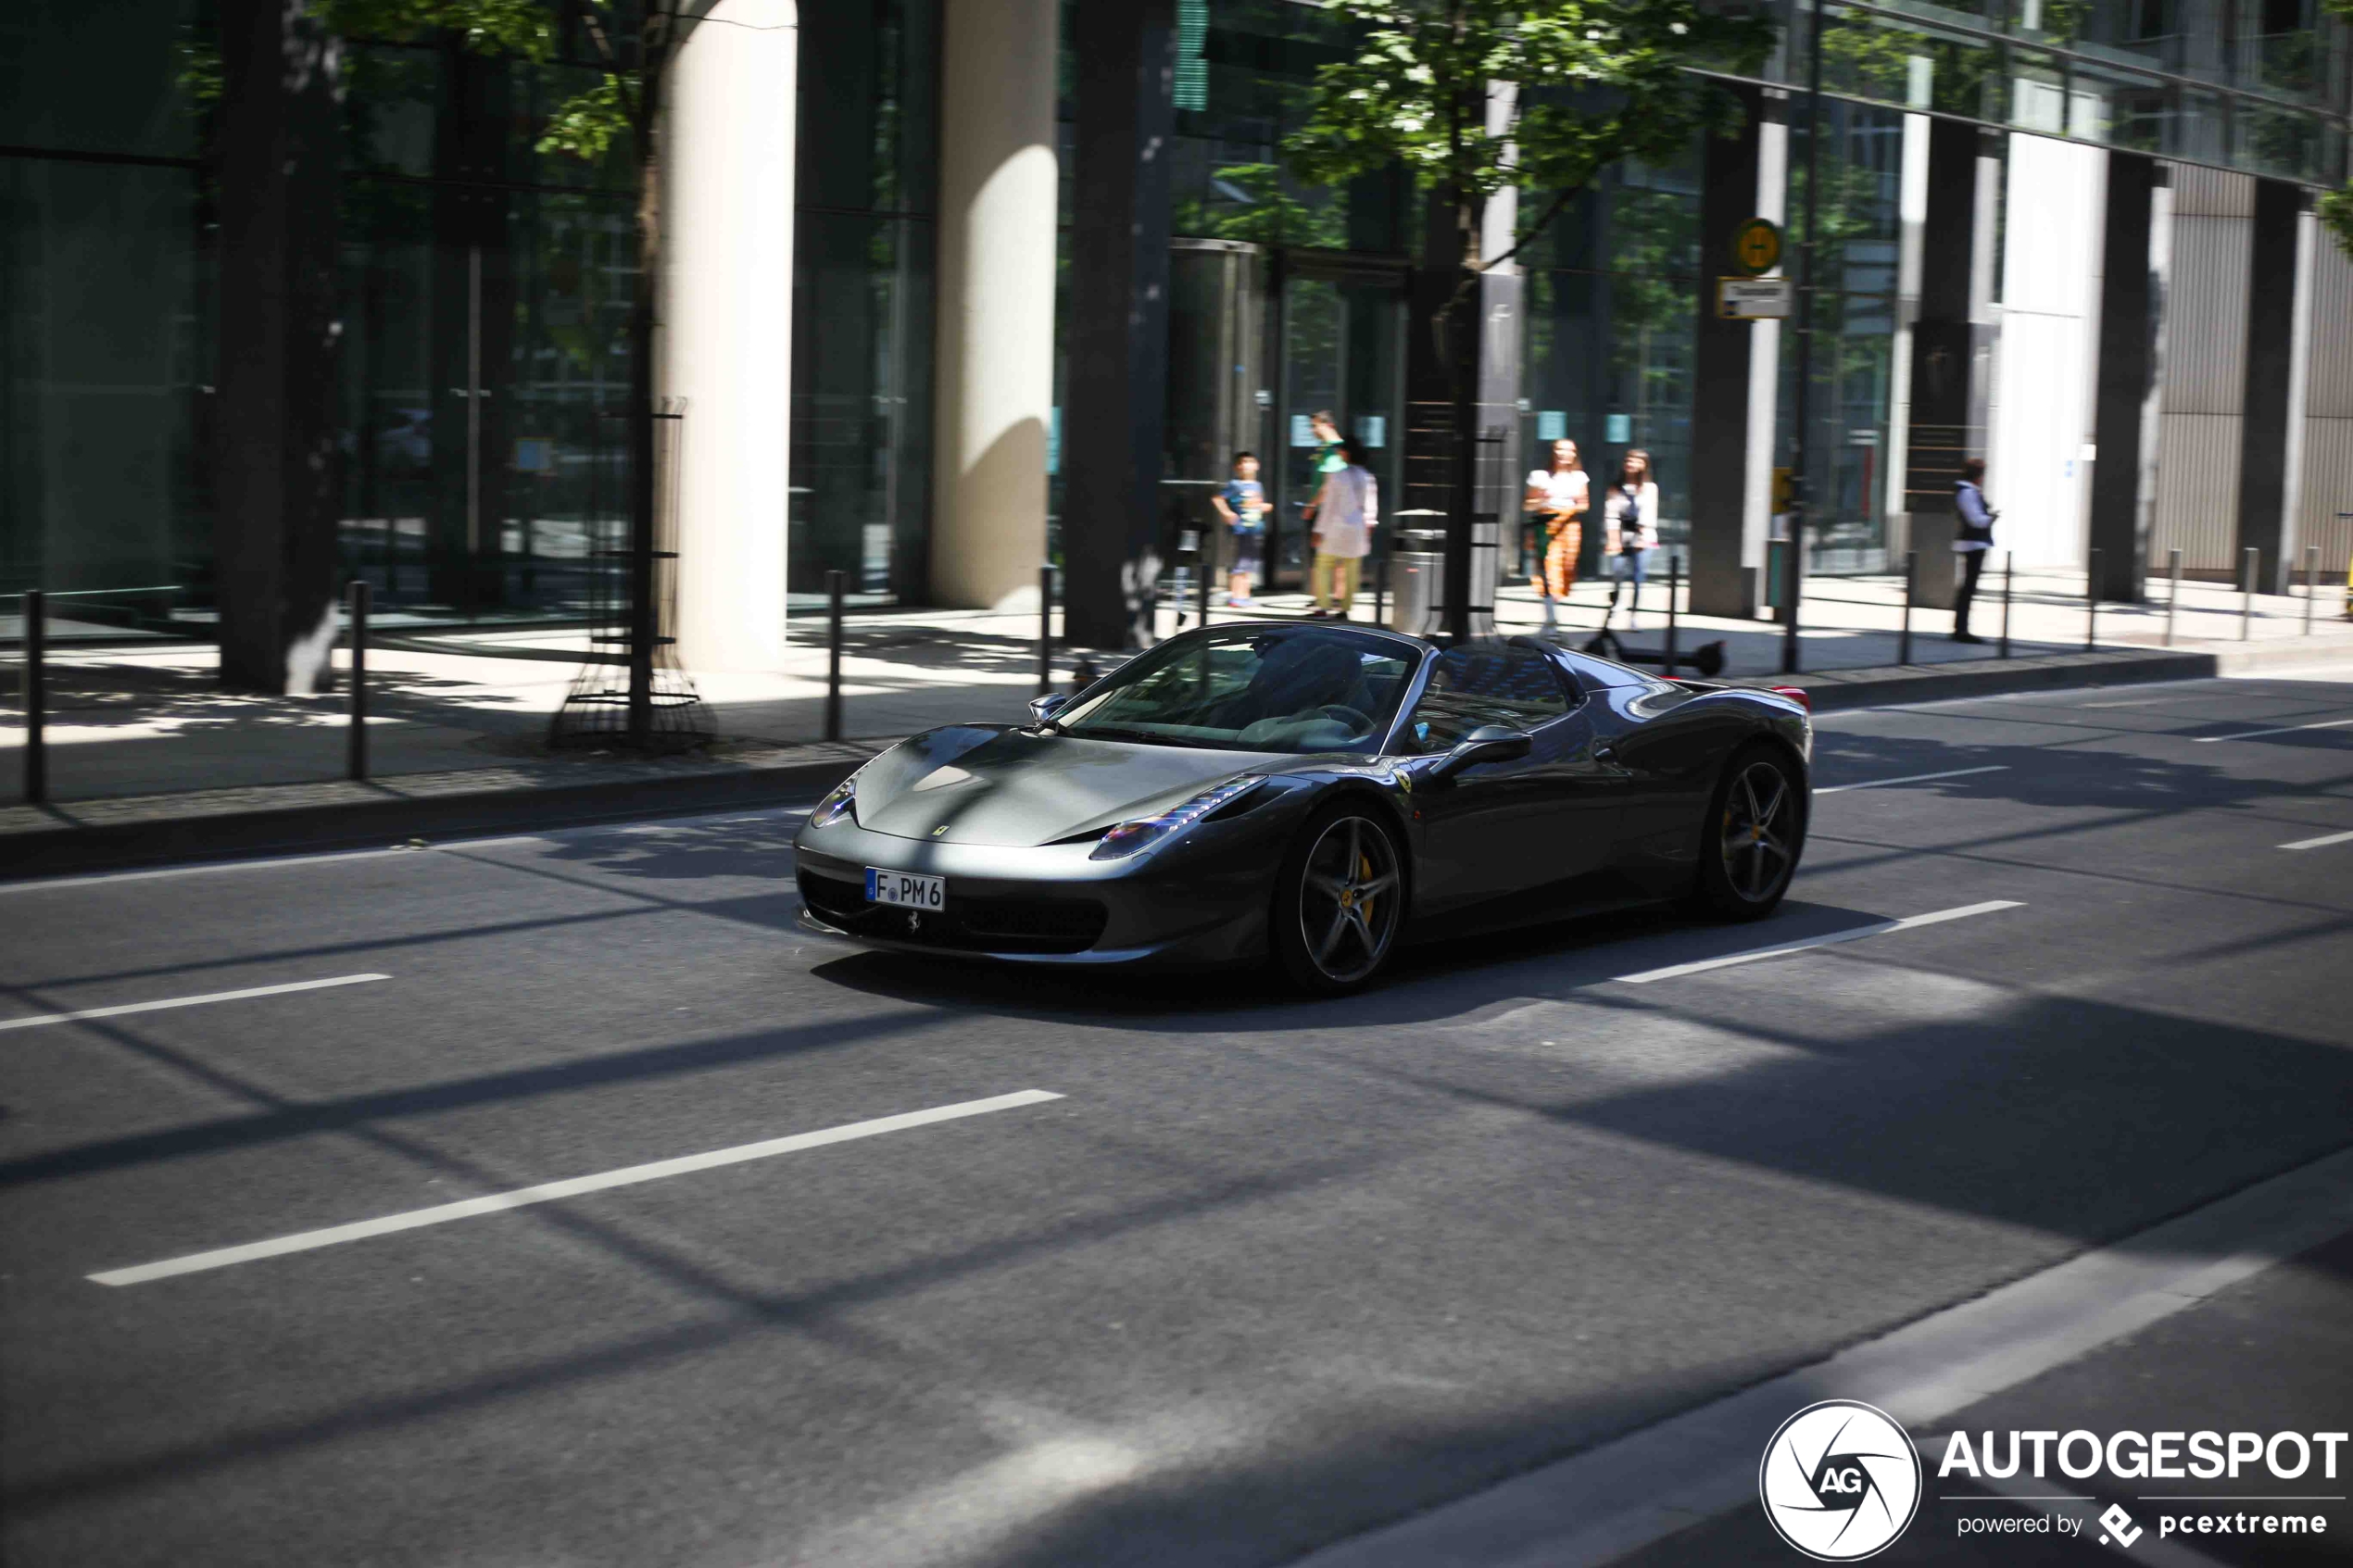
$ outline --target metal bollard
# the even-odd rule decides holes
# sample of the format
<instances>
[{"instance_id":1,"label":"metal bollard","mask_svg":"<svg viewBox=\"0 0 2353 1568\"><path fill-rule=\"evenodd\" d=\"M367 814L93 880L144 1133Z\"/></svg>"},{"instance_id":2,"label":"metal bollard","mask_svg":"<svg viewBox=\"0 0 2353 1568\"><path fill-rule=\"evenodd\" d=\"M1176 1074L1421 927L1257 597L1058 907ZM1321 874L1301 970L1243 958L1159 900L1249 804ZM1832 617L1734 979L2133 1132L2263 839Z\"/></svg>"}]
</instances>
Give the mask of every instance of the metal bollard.
<instances>
[{"instance_id":1,"label":"metal bollard","mask_svg":"<svg viewBox=\"0 0 2353 1568\"><path fill-rule=\"evenodd\" d=\"M1049 562L1041 565L1039 573L1040 618L1038 632L1038 695L1043 696L1051 691L1052 684L1052 648L1051 620L1054 592L1054 567Z\"/></svg>"},{"instance_id":2,"label":"metal bollard","mask_svg":"<svg viewBox=\"0 0 2353 1568\"><path fill-rule=\"evenodd\" d=\"M1201 533L1202 544L1197 556L1199 624L1204 629L1210 625L1212 569L1216 554L1214 533L1205 527Z\"/></svg>"},{"instance_id":3,"label":"metal bollard","mask_svg":"<svg viewBox=\"0 0 2353 1568\"><path fill-rule=\"evenodd\" d=\"M2096 615L2098 597L2097 590L2101 568L2102 551L2096 547L2089 551L2086 594L2087 618L2084 648L2087 653L2096 648Z\"/></svg>"},{"instance_id":4,"label":"metal bollard","mask_svg":"<svg viewBox=\"0 0 2353 1568\"><path fill-rule=\"evenodd\" d=\"M347 743L347 775L353 782L365 782L369 775L369 759L366 653L371 591L368 581L355 578L347 587L349 648Z\"/></svg>"},{"instance_id":5,"label":"metal bollard","mask_svg":"<svg viewBox=\"0 0 2353 1568\"><path fill-rule=\"evenodd\" d=\"M22 599L25 665L24 684L26 739L23 781L24 798L28 804L44 804L47 797L44 721L45 697L45 596L42 590L28 590Z\"/></svg>"},{"instance_id":6,"label":"metal bollard","mask_svg":"<svg viewBox=\"0 0 2353 1568\"><path fill-rule=\"evenodd\" d=\"M2163 646L2172 646L2175 639L2175 623L2182 576L2183 555L2180 548L2172 548L2168 551L2168 565L2170 583Z\"/></svg>"},{"instance_id":7,"label":"metal bollard","mask_svg":"<svg viewBox=\"0 0 2353 1568\"><path fill-rule=\"evenodd\" d=\"M1912 621L1917 576L1917 551L1907 550L1906 557L1905 591L1899 636L1898 665L1908 666L1912 661Z\"/></svg>"},{"instance_id":8,"label":"metal bollard","mask_svg":"<svg viewBox=\"0 0 2353 1568\"><path fill-rule=\"evenodd\" d=\"M1996 657L2007 659L2011 656L2010 633L2015 553L2007 550L2005 556L2005 568L2003 579L2001 626Z\"/></svg>"},{"instance_id":9,"label":"metal bollard","mask_svg":"<svg viewBox=\"0 0 2353 1568\"><path fill-rule=\"evenodd\" d=\"M828 603L828 669L824 721L824 740L837 742L842 738L841 670L844 635L844 606L846 573L838 570L828 570L825 577Z\"/></svg>"},{"instance_id":10,"label":"metal bollard","mask_svg":"<svg viewBox=\"0 0 2353 1568\"><path fill-rule=\"evenodd\" d=\"M1668 598L1664 649L1664 674L1670 679L1675 676L1678 664L1678 602L1680 582L1680 557L1670 547L1668 551Z\"/></svg>"},{"instance_id":11,"label":"metal bollard","mask_svg":"<svg viewBox=\"0 0 2353 1568\"><path fill-rule=\"evenodd\" d=\"M1389 585L1390 552L1385 546L1381 551L1375 566L1375 625L1387 625L1387 608Z\"/></svg>"},{"instance_id":12,"label":"metal bollard","mask_svg":"<svg viewBox=\"0 0 2353 1568\"><path fill-rule=\"evenodd\" d=\"M2248 546L2243 551L2242 581L2243 600L2241 641L2251 640L2252 620L2259 559L2259 548Z\"/></svg>"},{"instance_id":13,"label":"metal bollard","mask_svg":"<svg viewBox=\"0 0 2353 1568\"><path fill-rule=\"evenodd\" d=\"M2303 613L2303 634L2309 636L2312 629L2312 603L2319 591L2319 575L2320 551L2318 546L2309 546L2306 552L2306 591Z\"/></svg>"}]
</instances>

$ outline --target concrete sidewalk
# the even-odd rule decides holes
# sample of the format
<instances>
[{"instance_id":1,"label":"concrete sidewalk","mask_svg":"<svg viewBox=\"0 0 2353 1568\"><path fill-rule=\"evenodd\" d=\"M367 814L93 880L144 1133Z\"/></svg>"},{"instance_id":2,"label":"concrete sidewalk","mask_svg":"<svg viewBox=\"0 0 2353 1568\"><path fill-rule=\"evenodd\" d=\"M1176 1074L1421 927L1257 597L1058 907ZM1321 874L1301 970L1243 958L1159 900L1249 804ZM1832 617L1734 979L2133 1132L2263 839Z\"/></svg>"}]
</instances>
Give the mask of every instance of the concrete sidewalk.
<instances>
[{"instance_id":1,"label":"concrete sidewalk","mask_svg":"<svg viewBox=\"0 0 2353 1568\"><path fill-rule=\"evenodd\" d=\"M49 805L0 807L0 875L57 865L66 840L168 843L175 855L202 845L273 843L259 820L277 818L312 842L324 813L346 811L352 834L515 820L528 800L540 814L625 811L641 799L678 807L789 797L821 788L871 746L822 745L825 659L822 621L796 621L784 666L761 673L696 672L695 684L715 716L720 742L698 756L643 761L611 752L549 752L544 737L590 645L580 629L394 634L371 647L371 782L345 781L345 696L258 697L219 692L210 646L67 646L49 661ZM2172 648L2163 648L2165 584L2152 583L2152 604L2099 607L2097 652L2086 652L2082 574L2039 572L2018 576L2009 610L2012 658L1998 658L1999 587L1978 618L1985 645L1951 642L1949 613L1917 612L1909 665L1898 665L1901 583L1888 577L1812 579L1800 617L1801 675L1783 676L1781 628L1770 621L1679 616L1680 650L1722 643L1727 681L1805 686L1820 709L1980 696L2042 686L2177 678L2353 659L2342 587L2322 587L2305 634L2305 598L2258 597L2251 621L2230 588L2184 583ZM875 743L948 721L1017 721L1038 683L1036 612L867 611L847 619L843 695L845 734ZM1579 583L1562 616L1561 637L1580 644L1603 625L1608 584ZM1629 648L1657 650L1665 618L1666 584L1651 583L1630 631L1622 608L1614 623ZM1293 621L1310 607L1304 596L1266 596L1253 610L1212 605L1213 624ZM1523 584L1499 593L1497 626L1508 634L1541 630L1541 602ZM0 734L0 789L16 792L24 731L13 722ZM1105 669L1120 656L1059 646L1054 676L1065 684L1082 657ZM1161 635L1174 634L1192 613L1165 605L1157 617ZM1353 619L1373 620L1369 590Z\"/></svg>"}]
</instances>

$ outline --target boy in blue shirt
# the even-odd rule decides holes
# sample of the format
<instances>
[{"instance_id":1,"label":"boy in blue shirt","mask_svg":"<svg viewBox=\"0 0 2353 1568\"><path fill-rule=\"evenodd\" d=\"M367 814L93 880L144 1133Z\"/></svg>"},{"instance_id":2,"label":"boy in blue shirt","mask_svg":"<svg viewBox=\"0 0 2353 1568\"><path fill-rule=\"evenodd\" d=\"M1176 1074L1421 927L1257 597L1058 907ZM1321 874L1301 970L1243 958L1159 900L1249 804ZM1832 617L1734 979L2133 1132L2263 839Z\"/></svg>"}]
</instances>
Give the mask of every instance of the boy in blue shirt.
<instances>
[{"instance_id":1,"label":"boy in blue shirt","mask_svg":"<svg viewBox=\"0 0 2353 1568\"><path fill-rule=\"evenodd\" d=\"M1258 479L1259 462L1253 454L1246 451L1236 454L1232 468L1232 476L1213 502L1228 529L1234 545L1229 570L1228 605L1237 608L1255 608L1251 594L1254 577L1260 572L1264 521L1267 508L1264 488Z\"/></svg>"}]
</instances>

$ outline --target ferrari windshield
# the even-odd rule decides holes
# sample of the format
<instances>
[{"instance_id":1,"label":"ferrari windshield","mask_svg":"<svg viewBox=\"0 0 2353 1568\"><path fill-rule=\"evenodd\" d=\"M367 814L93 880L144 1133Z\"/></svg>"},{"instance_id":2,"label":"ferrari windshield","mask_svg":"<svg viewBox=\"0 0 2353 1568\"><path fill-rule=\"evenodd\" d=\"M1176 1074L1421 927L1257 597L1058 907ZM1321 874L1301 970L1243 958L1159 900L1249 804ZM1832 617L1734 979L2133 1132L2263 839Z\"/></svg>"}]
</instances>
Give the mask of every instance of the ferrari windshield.
<instances>
[{"instance_id":1,"label":"ferrari windshield","mask_svg":"<svg viewBox=\"0 0 2353 1568\"><path fill-rule=\"evenodd\" d=\"M1109 685L1074 704L1051 721L1065 733L1082 737L1251 751L1293 753L1372 750L1386 734L1420 655L1415 646L1385 636L1331 627L1302 626L1264 629L1239 628L1174 640L1132 661L1111 676Z\"/></svg>"}]
</instances>

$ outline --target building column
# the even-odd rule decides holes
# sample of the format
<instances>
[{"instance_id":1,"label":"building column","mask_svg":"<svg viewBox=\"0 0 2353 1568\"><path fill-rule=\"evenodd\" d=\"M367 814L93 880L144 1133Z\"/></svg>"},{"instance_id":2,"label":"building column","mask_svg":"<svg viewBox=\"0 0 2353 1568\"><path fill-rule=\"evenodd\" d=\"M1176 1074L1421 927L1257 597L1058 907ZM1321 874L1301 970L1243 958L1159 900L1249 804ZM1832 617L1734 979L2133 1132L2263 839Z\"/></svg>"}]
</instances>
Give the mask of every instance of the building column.
<instances>
[{"instance_id":1,"label":"building column","mask_svg":"<svg viewBox=\"0 0 2353 1568\"><path fill-rule=\"evenodd\" d=\"M1761 592L1746 539L1753 357L1760 350L1757 323L1718 318L1716 279L1732 271L1733 240L1740 223L1761 214L1760 153L1765 129L1765 100L1759 88L1732 87L1744 102L1745 124L1738 138L1706 137L1703 162L1690 480L1690 605L1694 614L1744 618L1754 616Z\"/></svg>"},{"instance_id":2,"label":"building column","mask_svg":"<svg viewBox=\"0 0 2353 1568\"><path fill-rule=\"evenodd\" d=\"M1929 608L1953 608L1957 590L1951 545L1955 527L1955 491L1965 458L1984 453L1995 325L1992 320L1993 205L1999 193L1999 144L1986 140L1997 134L1963 122L1935 119L1929 126L1918 309L1911 330L1909 401L1904 439L1907 544L1918 554L1917 602Z\"/></svg>"},{"instance_id":3,"label":"building column","mask_svg":"<svg viewBox=\"0 0 2353 1568\"><path fill-rule=\"evenodd\" d=\"M335 359L338 337L336 200L340 82L339 44L298 0L222 0L219 17L223 83L219 173L220 271L215 548L220 681L231 689L306 695L332 684L331 653L336 638L337 525L341 511Z\"/></svg>"},{"instance_id":4,"label":"building column","mask_svg":"<svg viewBox=\"0 0 2353 1568\"><path fill-rule=\"evenodd\" d=\"M2102 572L2095 590L2104 598L2129 603L2140 600L2148 565L2149 501L2154 458L2163 298L2159 266L2164 231L2158 209L2165 193L2157 161L2145 156L2109 152L2104 213L2093 467L2088 545L2101 554Z\"/></svg>"},{"instance_id":5,"label":"building column","mask_svg":"<svg viewBox=\"0 0 2353 1568\"><path fill-rule=\"evenodd\" d=\"M1063 486L1062 541L1067 579L1066 637L1078 646L1130 649L1149 645L1165 538L1161 487L1168 358L1168 288L1176 19L1174 0L1079 0L1074 13L1074 54L1077 68L1069 339L1061 458Z\"/></svg>"},{"instance_id":6,"label":"building column","mask_svg":"<svg viewBox=\"0 0 2353 1568\"><path fill-rule=\"evenodd\" d=\"M798 35L795 0L716 0L686 36L669 74L667 123L661 144L663 266L656 383L661 396L686 401L672 446L675 504L677 655L688 671L773 669L784 650L796 85Z\"/></svg>"},{"instance_id":7,"label":"building column","mask_svg":"<svg viewBox=\"0 0 2353 1568\"><path fill-rule=\"evenodd\" d=\"M1046 557L1047 443L1052 410L1058 182L1056 142L1058 10L1054 0L945 0L942 29L936 409L929 578L934 603L957 608L1035 607L1038 569Z\"/></svg>"},{"instance_id":8,"label":"building column","mask_svg":"<svg viewBox=\"0 0 2353 1568\"><path fill-rule=\"evenodd\" d=\"M2282 258L2297 268L2303 197L2299 187L2283 181L2256 181L2251 256L2269 265L2247 290L2248 315L2241 445L2237 550L2254 547L2260 553L2256 581L2271 592L2284 592L2292 559L2288 559L2292 395L2298 302L2306 292L2299 269L2284 281L2274 269Z\"/></svg>"}]
</instances>

